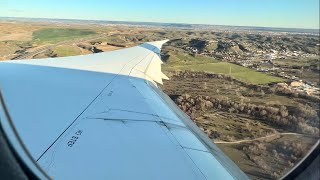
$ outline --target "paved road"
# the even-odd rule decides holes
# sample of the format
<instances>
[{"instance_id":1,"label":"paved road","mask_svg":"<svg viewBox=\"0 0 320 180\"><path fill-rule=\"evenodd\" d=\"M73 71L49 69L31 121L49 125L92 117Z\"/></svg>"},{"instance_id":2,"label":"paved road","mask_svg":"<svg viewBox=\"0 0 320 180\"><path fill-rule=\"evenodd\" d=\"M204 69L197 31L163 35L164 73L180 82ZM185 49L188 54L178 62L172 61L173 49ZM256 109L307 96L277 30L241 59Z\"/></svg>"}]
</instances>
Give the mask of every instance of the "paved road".
<instances>
[{"instance_id":1,"label":"paved road","mask_svg":"<svg viewBox=\"0 0 320 180\"><path fill-rule=\"evenodd\" d=\"M11 59L12 60L26 59L31 58L38 54L43 53L58 46L63 44L78 43L83 42L90 41L106 37L114 34L110 34L108 35L104 35L92 36L84 38L77 39L64 41L58 43L53 45L50 45L39 48L34 51L19 55Z\"/></svg>"},{"instance_id":2,"label":"paved road","mask_svg":"<svg viewBox=\"0 0 320 180\"><path fill-rule=\"evenodd\" d=\"M250 142L254 141L261 140L273 137L284 135L294 135L299 136L314 137L314 136L306 134L292 133L277 133L273 134L262 137L246 140L230 141L231 142L225 141L214 141L215 144L237 144L241 143Z\"/></svg>"}]
</instances>

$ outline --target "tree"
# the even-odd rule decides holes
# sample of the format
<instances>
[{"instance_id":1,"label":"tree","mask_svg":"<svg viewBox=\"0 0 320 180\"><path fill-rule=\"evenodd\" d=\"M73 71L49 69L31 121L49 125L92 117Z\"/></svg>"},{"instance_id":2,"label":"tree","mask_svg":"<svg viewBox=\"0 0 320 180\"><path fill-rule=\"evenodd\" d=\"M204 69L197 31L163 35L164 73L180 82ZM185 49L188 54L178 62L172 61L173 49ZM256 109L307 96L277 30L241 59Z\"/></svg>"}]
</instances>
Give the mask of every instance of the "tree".
<instances>
[{"instance_id":1,"label":"tree","mask_svg":"<svg viewBox=\"0 0 320 180\"><path fill-rule=\"evenodd\" d=\"M280 109L280 113L281 117L287 117L288 115L288 111L285 106L281 106Z\"/></svg>"}]
</instances>

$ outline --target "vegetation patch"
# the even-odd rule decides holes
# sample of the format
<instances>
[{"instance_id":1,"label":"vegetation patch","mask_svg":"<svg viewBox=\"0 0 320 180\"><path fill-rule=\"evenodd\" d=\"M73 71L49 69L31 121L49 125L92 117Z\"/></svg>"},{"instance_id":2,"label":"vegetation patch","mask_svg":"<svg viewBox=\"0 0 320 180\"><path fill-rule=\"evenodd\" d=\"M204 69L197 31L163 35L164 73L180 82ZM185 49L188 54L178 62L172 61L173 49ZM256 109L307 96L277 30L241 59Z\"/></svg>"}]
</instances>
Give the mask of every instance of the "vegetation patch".
<instances>
[{"instance_id":1,"label":"vegetation patch","mask_svg":"<svg viewBox=\"0 0 320 180\"><path fill-rule=\"evenodd\" d=\"M81 51L78 47L69 45L60 45L62 46L57 46L53 51L54 56L60 57L71 56L81 55Z\"/></svg>"},{"instance_id":2,"label":"vegetation patch","mask_svg":"<svg viewBox=\"0 0 320 180\"><path fill-rule=\"evenodd\" d=\"M241 81L242 81L254 84L266 84L274 82L283 82L284 80L278 77L274 77L260 72L255 71L251 69L230 63L224 62L218 62L220 63L215 63L199 64L186 66L181 68L183 70L188 70L201 71L212 72L216 73L227 74L232 77Z\"/></svg>"},{"instance_id":3,"label":"vegetation patch","mask_svg":"<svg viewBox=\"0 0 320 180\"><path fill-rule=\"evenodd\" d=\"M201 71L215 73L225 74L230 76L238 80L253 84L265 84L277 82L283 82L284 79L277 77L268 75L264 73L258 72L249 68L244 67L234 64L220 61L210 57L199 56L184 55L180 53L176 55L170 55L170 56L167 62L167 67L164 67L164 69L173 70L186 70Z\"/></svg>"},{"instance_id":4,"label":"vegetation patch","mask_svg":"<svg viewBox=\"0 0 320 180\"><path fill-rule=\"evenodd\" d=\"M61 28L46 28L48 29L44 29L38 30L33 32L32 37L33 35L33 40L37 42L55 42L73 39L87 36L96 34L96 32L91 30L83 29L62 28Z\"/></svg>"}]
</instances>

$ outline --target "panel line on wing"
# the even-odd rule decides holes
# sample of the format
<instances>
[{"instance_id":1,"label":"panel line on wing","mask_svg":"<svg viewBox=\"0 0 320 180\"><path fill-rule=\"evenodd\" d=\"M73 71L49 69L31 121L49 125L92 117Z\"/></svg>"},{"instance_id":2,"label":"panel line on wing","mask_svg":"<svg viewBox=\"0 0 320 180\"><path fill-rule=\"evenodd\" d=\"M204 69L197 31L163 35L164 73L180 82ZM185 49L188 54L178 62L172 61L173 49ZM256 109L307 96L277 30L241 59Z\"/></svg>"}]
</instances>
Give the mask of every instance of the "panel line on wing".
<instances>
[{"instance_id":1,"label":"panel line on wing","mask_svg":"<svg viewBox=\"0 0 320 180\"><path fill-rule=\"evenodd\" d=\"M122 70L124 69L127 64L139 57L140 56L137 56L133 58L121 68L120 72L112 78L111 80L101 91L86 107L71 123L55 140L53 142L37 159L36 161L39 161L44 154L51 148L64 133L76 122L79 118L93 103L107 88L113 81L113 80L117 78ZM145 58L144 56L143 60Z\"/></svg>"},{"instance_id":2,"label":"panel line on wing","mask_svg":"<svg viewBox=\"0 0 320 180\"><path fill-rule=\"evenodd\" d=\"M170 139L171 136L173 138L175 142L184 152L192 162L194 165L199 171L203 176L206 180L207 179L205 175L204 174L191 157L187 152L185 147L181 145L181 144L175 135L171 132L170 127L169 129L166 125L160 124L159 123L160 128L161 126L166 128L169 131L165 131L171 135L168 138L171 140L172 143L171 137ZM187 148L190 149L199 151L203 152L205 151L197 150L199 149ZM168 136L168 134L166 135Z\"/></svg>"},{"instance_id":3,"label":"panel line on wing","mask_svg":"<svg viewBox=\"0 0 320 180\"><path fill-rule=\"evenodd\" d=\"M108 86L116 77L117 76L114 76L111 81L107 84L101 92L94 98L82 112L77 116L65 130L60 134L48 148L42 153L36 161L39 161L44 154L51 148L64 133L71 127L86 110L86 108L87 110L89 106L90 108L90 106L102 93Z\"/></svg>"},{"instance_id":4,"label":"panel line on wing","mask_svg":"<svg viewBox=\"0 0 320 180\"><path fill-rule=\"evenodd\" d=\"M133 113L142 114L153 116L158 117L162 119L165 119L174 121L176 120L169 117L163 116L157 114L151 113L147 113L135 111L126 110L122 109L118 109L110 108L110 110L114 110L118 111L129 112ZM172 122L171 124L173 124ZM182 125L181 127L183 127Z\"/></svg>"},{"instance_id":5,"label":"panel line on wing","mask_svg":"<svg viewBox=\"0 0 320 180\"><path fill-rule=\"evenodd\" d=\"M158 115L151 113L146 113L142 112L134 111L129 110L121 109L110 108L110 110L114 110L119 111L129 112L133 113L142 114L154 116L158 116Z\"/></svg>"},{"instance_id":6,"label":"panel line on wing","mask_svg":"<svg viewBox=\"0 0 320 180\"><path fill-rule=\"evenodd\" d=\"M112 121L129 122L155 122L162 126L164 126L170 131L171 128L180 128L184 129L188 130L187 129L185 126L181 126L181 125L168 122L164 121L161 119L156 120L154 119L134 119L118 118L120 119L112 118L96 118L88 117L84 119L96 119L101 120Z\"/></svg>"},{"instance_id":7,"label":"panel line on wing","mask_svg":"<svg viewBox=\"0 0 320 180\"><path fill-rule=\"evenodd\" d=\"M207 178L203 172L201 170L199 166L197 166L197 164L195 162L187 152L186 149L183 148L184 151L187 155L197 168L206 180L207 180Z\"/></svg>"},{"instance_id":8,"label":"panel line on wing","mask_svg":"<svg viewBox=\"0 0 320 180\"><path fill-rule=\"evenodd\" d=\"M186 127L173 124L173 125L175 126L171 126L172 124L170 123L166 123L162 121L161 121L159 125L164 127L168 129L168 131L171 135L176 141L180 147L194 150L205 152L209 153L209 152L206 148L202 147L202 150L201 148L200 150L201 146L198 148L186 147L188 146L182 145L185 144L182 140L178 138L179 137L175 134L174 134L172 130L175 129L181 129L187 132L190 132L188 128Z\"/></svg>"},{"instance_id":9,"label":"panel line on wing","mask_svg":"<svg viewBox=\"0 0 320 180\"><path fill-rule=\"evenodd\" d=\"M181 146L182 148L187 149L198 151L208 153L210 154L210 152L208 151L197 149L183 146Z\"/></svg>"},{"instance_id":10,"label":"panel line on wing","mask_svg":"<svg viewBox=\"0 0 320 180\"><path fill-rule=\"evenodd\" d=\"M132 69L130 71L129 76L131 74L133 69L135 69L135 67L141 63L145 58L143 59L134 65ZM150 52L146 57L151 54L153 53L153 55L151 59L152 60L155 55L154 52ZM150 62L149 63L150 65Z\"/></svg>"},{"instance_id":11,"label":"panel line on wing","mask_svg":"<svg viewBox=\"0 0 320 180\"><path fill-rule=\"evenodd\" d=\"M120 121L124 122L128 121L135 122L160 122L160 121L148 119L123 119L119 118L121 119L110 118L112 119L108 118L85 118L88 119L95 119L109 121Z\"/></svg>"}]
</instances>

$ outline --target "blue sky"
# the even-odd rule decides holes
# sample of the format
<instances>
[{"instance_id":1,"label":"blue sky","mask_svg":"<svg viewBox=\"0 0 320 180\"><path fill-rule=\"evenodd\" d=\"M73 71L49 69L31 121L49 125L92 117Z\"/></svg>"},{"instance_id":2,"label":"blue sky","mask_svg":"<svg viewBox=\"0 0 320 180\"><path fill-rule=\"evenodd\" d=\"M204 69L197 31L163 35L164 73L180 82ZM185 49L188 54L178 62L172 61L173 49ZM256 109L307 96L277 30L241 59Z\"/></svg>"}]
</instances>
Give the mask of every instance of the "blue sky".
<instances>
[{"instance_id":1,"label":"blue sky","mask_svg":"<svg viewBox=\"0 0 320 180\"><path fill-rule=\"evenodd\" d=\"M305 28L314 28L319 29L319 0L157 0L99 0L0 0L0 16L5 17L26 17L49 18L81 19L104 20L136 21L151 22L188 23L203 24L228 25L255 26L282 27Z\"/></svg>"}]
</instances>

